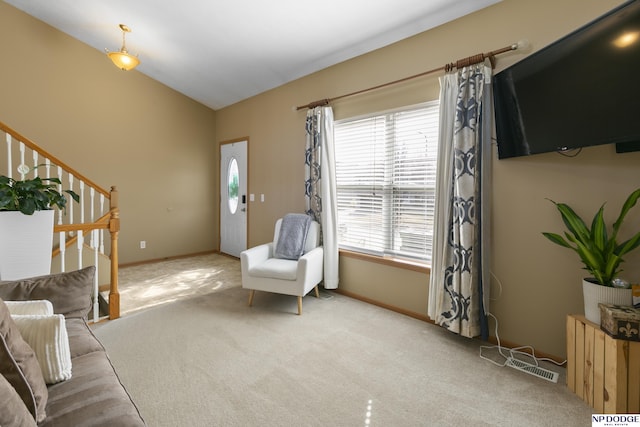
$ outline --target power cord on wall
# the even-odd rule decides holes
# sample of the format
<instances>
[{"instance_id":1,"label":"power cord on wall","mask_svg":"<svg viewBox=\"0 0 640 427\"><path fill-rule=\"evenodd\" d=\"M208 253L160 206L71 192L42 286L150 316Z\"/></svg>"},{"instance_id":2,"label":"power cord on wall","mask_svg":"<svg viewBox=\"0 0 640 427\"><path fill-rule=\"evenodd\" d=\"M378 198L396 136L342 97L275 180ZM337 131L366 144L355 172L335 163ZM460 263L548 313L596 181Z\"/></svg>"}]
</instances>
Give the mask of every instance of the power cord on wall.
<instances>
[{"instance_id":1,"label":"power cord on wall","mask_svg":"<svg viewBox=\"0 0 640 427\"><path fill-rule=\"evenodd\" d=\"M499 327L498 319L491 313L486 314L495 320L495 337L498 345L480 347L480 357L500 367L508 366L556 383L558 378L558 373L545 369L540 367L540 361L550 362L556 365L561 366L565 364L566 360L560 363L549 358L539 357L535 356L535 349L531 346L522 346L511 348L503 347L501 343L498 331ZM497 349L499 355L503 358L502 362L493 359L485 355L485 351ZM502 283L492 271L491 274L495 279L499 286L499 297L502 293ZM531 362L526 361L531 359Z\"/></svg>"},{"instance_id":2,"label":"power cord on wall","mask_svg":"<svg viewBox=\"0 0 640 427\"><path fill-rule=\"evenodd\" d=\"M535 356L535 349L531 346L522 346L511 348L503 347L501 344L498 332L498 319L493 314L489 313L487 314L495 320L495 333L497 345L489 346L480 346L480 357L498 366L505 366L513 359L522 360L516 358L516 354L532 360L535 366L539 366L539 361L545 361L550 362L559 366L563 366L567 361L559 362L549 358L539 357ZM502 363L496 361L484 355L482 350L489 350L492 349L497 349L499 354L505 359ZM530 351L522 351L527 349Z\"/></svg>"},{"instance_id":3,"label":"power cord on wall","mask_svg":"<svg viewBox=\"0 0 640 427\"><path fill-rule=\"evenodd\" d=\"M548 358L543 358L535 356L535 349L531 346L523 346L511 348L504 348L501 344L498 332L498 320L492 313L487 314L494 319L496 324L495 331L497 345L491 346L480 346L480 358L481 358L501 367L510 367L551 382L557 383L559 377L559 373L540 367L540 361L547 361L555 364L559 366L563 365L567 361L560 363ZM505 360L501 363L487 356L483 352L490 349L497 349L499 354ZM525 360L531 359L531 363ZM522 351L526 349L530 351Z\"/></svg>"}]
</instances>

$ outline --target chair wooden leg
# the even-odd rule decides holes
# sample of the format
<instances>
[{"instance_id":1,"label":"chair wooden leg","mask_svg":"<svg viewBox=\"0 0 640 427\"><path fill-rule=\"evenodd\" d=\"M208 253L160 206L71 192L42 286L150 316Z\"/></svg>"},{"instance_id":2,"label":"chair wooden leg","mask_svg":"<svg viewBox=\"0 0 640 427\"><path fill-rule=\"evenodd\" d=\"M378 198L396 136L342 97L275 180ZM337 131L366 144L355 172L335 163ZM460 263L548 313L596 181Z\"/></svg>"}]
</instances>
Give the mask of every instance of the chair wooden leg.
<instances>
[{"instance_id":1,"label":"chair wooden leg","mask_svg":"<svg viewBox=\"0 0 640 427\"><path fill-rule=\"evenodd\" d=\"M317 284L314 289L315 289L315 294L316 298L320 298L319 290Z\"/></svg>"},{"instance_id":2,"label":"chair wooden leg","mask_svg":"<svg viewBox=\"0 0 640 427\"><path fill-rule=\"evenodd\" d=\"M302 313L302 296L298 296L297 298L298 306L298 315L301 315Z\"/></svg>"},{"instance_id":3,"label":"chair wooden leg","mask_svg":"<svg viewBox=\"0 0 640 427\"><path fill-rule=\"evenodd\" d=\"M255 292L255 290L250 290L248 306L249 305L251 308L253 300Z\"/></svg>"}]
</instances>

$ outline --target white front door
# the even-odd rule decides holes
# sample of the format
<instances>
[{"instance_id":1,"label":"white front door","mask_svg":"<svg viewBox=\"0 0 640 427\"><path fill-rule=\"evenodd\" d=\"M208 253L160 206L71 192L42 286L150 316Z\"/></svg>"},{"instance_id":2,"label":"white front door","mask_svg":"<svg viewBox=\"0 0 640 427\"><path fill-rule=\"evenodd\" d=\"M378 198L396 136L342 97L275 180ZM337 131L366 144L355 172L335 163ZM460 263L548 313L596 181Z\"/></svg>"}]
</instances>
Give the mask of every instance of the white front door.
<instances>
[{"instance_id":1,"label":"white front door","mask_svg":"<svg viewBox=\"0 0 640 427\"><path fill-rule=\"evenodd\" d=\"M220 204L220 251L239 258L241 252L247 248L247 140L220 144L220 151L220 180L221 184L220 193L221 197Z\"/></svg>"}]
</instances>

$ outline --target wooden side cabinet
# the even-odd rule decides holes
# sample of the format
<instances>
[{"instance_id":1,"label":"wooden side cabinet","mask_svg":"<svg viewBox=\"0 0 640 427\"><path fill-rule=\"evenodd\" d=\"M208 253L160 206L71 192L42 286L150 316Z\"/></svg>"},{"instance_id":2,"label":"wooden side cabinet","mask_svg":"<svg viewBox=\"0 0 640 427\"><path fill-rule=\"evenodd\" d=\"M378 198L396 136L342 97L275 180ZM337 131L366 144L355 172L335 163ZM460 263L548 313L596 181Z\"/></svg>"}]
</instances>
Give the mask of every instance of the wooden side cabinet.
<instances>
[{"instance_id":1,"label":"wooden side cabinet","mask_svg":"<svg viewBox=\"0 0 640 427\"><path fill-rule=\"evenodd\" d=\"M613 338L602 331L598 325L589 321L583 315L567 315L567 386L571 390L588 404L595 409L596 413L618 414L629 413L640 413L640 342L632 342Z\"/></svg>"}]
</instances>

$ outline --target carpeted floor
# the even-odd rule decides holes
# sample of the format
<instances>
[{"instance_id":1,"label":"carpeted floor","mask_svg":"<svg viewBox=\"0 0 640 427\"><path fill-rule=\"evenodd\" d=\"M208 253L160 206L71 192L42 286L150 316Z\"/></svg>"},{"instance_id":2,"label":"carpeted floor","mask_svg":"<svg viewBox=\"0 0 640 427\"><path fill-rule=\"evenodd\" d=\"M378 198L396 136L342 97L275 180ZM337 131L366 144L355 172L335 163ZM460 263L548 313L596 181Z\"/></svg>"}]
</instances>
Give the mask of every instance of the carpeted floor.
<instances>
[{"instance_id":1,"label":"carpeted floor","mask_svg":"<svg viewBox=\"0 0 640 427\"><path fill-rule=\"evenodd\" d=\"M240 285L241 279L239 260L228 256L213 253L121 268L119 272L119 287L121 303L121 315L125 316L139 310L161 305L192 296L205 294Z\"/></svg>"},{"instance_id":2,"label":"carpeted floor","mask_svg":"<svg viewBox=\"0 0 640 427\"><path fill-rule=\"evenodd\" d=\"M479 358L479 343L453 335L433 325L330 292L322 292L320 300L311 294L303 299L303 316L298 316L295 297L257 292L253 307L247 307L248 292L239 286L240 282L216 284L223 272L198 282L195 295L181 299L174 295L168 299L174 301L139 310L132 309L122 319L96 325L95 332L105 346L123 382L135 400L149 426L568 426L590 426L591 409L566 388L563 373L557 384L508 368L501 368ZM230 258L229 268L238 271L223 273L239 276L239 264ZM188 287L189 281L180 275L178 288ZM147 274L160 273L164 268L156 264ZM170 295L173 286L155 284L162 288ZM205 276L204 269L192 268ZM548 369L564 371L553 365Z\"/></svg>"}]
</instances>

